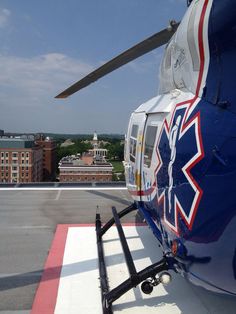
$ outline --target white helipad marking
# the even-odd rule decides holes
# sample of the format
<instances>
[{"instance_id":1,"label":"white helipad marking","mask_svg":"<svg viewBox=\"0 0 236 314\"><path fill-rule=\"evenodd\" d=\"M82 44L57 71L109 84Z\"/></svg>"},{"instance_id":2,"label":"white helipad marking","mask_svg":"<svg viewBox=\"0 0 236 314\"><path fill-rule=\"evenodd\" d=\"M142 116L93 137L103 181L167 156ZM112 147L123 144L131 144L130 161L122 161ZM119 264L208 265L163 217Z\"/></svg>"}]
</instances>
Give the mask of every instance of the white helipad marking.
<instances>
[{"instance_id":1,"label":"white helipad marking","mask_svg":"<svg viewBox=\"0 0 236 314\"><path fill-rule=\"evenodd\" d=\"M102 190L106 191L117 190L127 190L127 188L125 187L62 187L21 187L0 187L0 191L17 191L46 191L50 190L55 191L71 191L75 190L80 191Z\"/></svg>"},{"instance_id":2,"label":"white helipad marking","mask_svg":"<svg viewBox=\"0 0 236 314\"><path fill-rule=\"evenodd\" d=\"M102 314L101 300L97 253L95 227L80 226L82 227L69 227L66 243L56 305L54 314L75 314L79 313L94 314ZM144 295L139 287L133 289L114 302L113 307L114 313L120 313L124 314L135 313L150 314L154 313L169 314L208 314L212 313L217 314L227 312L218 309L223 300L216 296L193 286L179 275L172 273L173 281L167 286L160 285L154 288L152 295ZM151 264L161 259L161 252L154 237L148 228L144 226L125 226L124 229L135 264L138 271ZM110 290L129 277L117 232L114 226L104 236L104 243L105 257L108 273ZM223 307L229 309L230 304L227 300Z\"/></svg>"},{"instance_id":3,"label":"white helipad marking","mask_svg":"<svg viewBox=\"0 0 236 314\"><path fill-rule=\"evenodd\" d=\"M62 190L58 190L58 192L55 199L56 200L58 201L60 197Z\"/></svg>"},{"instance_id":4,"label":"white helipad marking","mask_svg":"<svg viewBox=\"0 0 236 314\"><path fill-rule=\"evenodd\" d=\"M97 252L95 228L93 227L74 227L69 228L66 243L62 270L59 284L58 297L54 314L71 314L76 313L97 314L102 313L101 300L101 296L99 286L99 273L97 265Z\"/></svg>"}]
</instances>

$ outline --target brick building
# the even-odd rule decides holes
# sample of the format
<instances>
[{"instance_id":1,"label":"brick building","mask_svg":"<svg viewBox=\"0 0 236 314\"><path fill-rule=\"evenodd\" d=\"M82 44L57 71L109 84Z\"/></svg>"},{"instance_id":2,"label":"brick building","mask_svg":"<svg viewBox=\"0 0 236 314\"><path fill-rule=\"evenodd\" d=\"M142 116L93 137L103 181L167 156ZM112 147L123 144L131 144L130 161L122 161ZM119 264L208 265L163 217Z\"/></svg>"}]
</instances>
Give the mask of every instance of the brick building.
<instances>
[{"instance_id":1,"label":"brick building","mask_svg":"<svg viewBox=\"0 0 236 314\"><path fill-rule=\"evenodd\" d=\"M36 141L36 142L43 150L43 180L46 181L51 181L55 180L56 166L56 142L50 138L48 137L44 138L42 135L39 140L38 138Z\"/></svg>"},{"instance_id":2,"label":"brick building","mask_svg":"<svg viewBox=\"0 0 236 314\"><path fill-rule=\"evenodd\" d=\"M42 181L43 177L43 151L41 147L35 144L34 140L30 140L21 138L0 138L0 165L1 169L0 174L0 182L14 182L18 183L23 182L38 182Z\"/></svg>"},{"instance_id":3,"label":"brick building","mask_svg":"<svg viewBox=\"0 0 236 314\"><path fill-rule=\"evenodd\" d=\"M91 160L93 160L93 156L89 156L86 154L81 158L74 156L63 157L59 164L59 168L60 174L59 173L60 182L107 182L112 181L112 172L113 168L111 164L107 162L91 163Z\"/></svg>"}]
</instances>

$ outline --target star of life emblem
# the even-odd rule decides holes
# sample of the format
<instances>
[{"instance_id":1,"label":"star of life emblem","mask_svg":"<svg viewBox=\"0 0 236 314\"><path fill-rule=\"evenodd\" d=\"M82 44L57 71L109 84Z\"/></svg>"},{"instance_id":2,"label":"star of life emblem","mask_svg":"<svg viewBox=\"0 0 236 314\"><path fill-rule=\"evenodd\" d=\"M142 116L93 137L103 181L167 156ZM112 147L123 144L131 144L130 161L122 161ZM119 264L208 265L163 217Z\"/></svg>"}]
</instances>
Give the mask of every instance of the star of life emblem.
<instances>
[{"instance_id":1,"label":"star of life emblem","mask_svg":"<svg viewBox=\"0 0 236 314\"><path fill-rule=\"evenodd\" d=\"M198 112L192 116L190 110L192 103L183 103L176 106L170 121L165 120L160 135L157 147L158 165L156 173L156 178L158 190L158 208L162 210L164 223L175 233L179 235L180 229L179 221L183 222L188 229L191 230L203 192L197 181L197 175L196 166L204 156L204 152L202 143L200 123L200 113Z\"/></svg>"}]
</instances>

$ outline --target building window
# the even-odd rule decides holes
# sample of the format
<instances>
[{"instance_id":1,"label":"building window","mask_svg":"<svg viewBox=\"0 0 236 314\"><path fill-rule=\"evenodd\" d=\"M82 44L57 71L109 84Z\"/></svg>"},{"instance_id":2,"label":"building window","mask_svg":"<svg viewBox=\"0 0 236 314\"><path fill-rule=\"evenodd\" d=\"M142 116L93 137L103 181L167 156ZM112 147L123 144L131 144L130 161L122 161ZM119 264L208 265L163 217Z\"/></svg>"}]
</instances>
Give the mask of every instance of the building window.
<instances>
[{"instance_id":1,"label":"building window","mask_svg":"<svg viewBox=\"0 0 236 314\"><path fill-rule=\"evenodd\" d=\"M1 152L1 157L4 158L4 152Z\"/></svg>"},{"instance_id":2,"label":"building window","mask_svg":"<svg viewBox=\"0 0 236 314\"><path fill-rule=\"evenodd\" d=\"M17 171L17 167L15 166L13 166L12 169L13 171Z\"/></svg>"},{"instance_id":3,"label":"building window","mask_svg":"<svg viewBox=\"0 0 236 314\"><path fill-rule=\"evenodd\" d=\"M12 156L13 158L17 158L18 157L18 153L14 152L13 151Z\"/></svg>"}]
</instances>

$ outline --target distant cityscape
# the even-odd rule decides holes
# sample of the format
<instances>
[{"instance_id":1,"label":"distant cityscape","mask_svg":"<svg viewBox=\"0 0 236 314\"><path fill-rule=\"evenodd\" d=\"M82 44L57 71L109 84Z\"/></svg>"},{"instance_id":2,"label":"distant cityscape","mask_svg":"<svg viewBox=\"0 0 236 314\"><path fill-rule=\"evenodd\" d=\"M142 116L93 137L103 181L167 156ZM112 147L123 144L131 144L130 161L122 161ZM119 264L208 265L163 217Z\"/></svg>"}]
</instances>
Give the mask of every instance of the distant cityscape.
<instances>
[{"instance_id":1,"label":"distant cityscape","mask_svg":"<svg viewBox=\"0 0 236 314\"><path fill-rule=\"evenodd\" d=\"M67 138L67 135L55 135L55 139L47 134L21 134L5 133L0 129L0 150L1 162L0 183L19 183L52 182L56 181L63 182L99 182L124 181L123 155L124 145L124 137L121 135L102 135L99 139L96 132L92 135L80 135Z\"/></svg>"}]
</instances>

